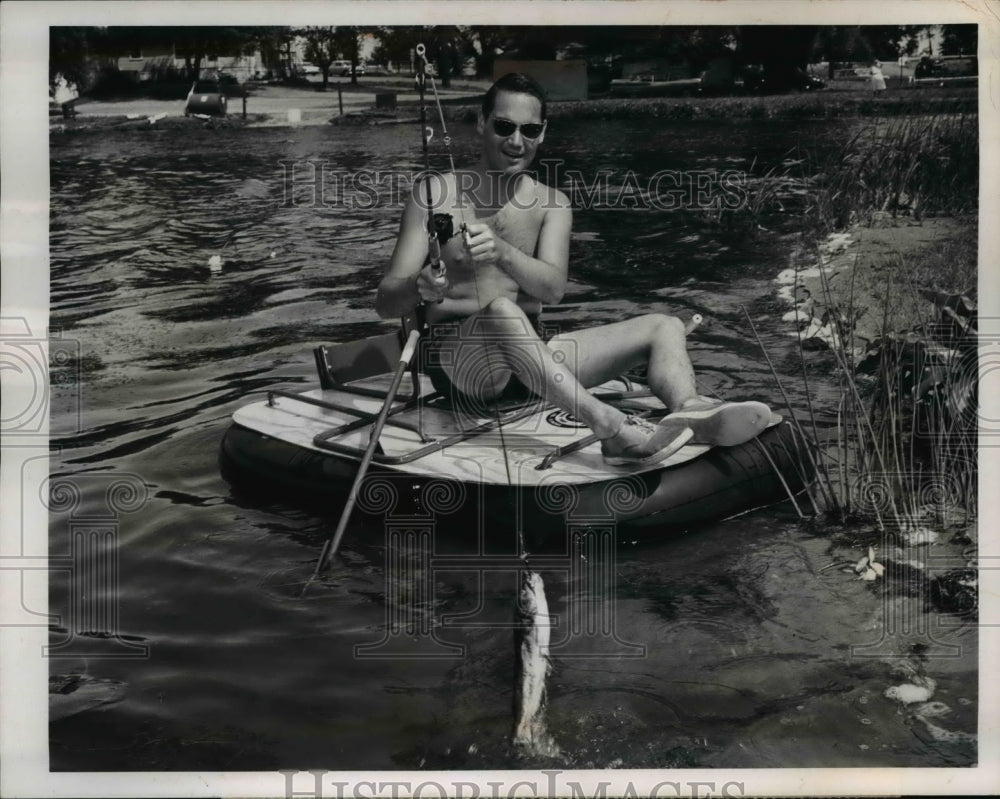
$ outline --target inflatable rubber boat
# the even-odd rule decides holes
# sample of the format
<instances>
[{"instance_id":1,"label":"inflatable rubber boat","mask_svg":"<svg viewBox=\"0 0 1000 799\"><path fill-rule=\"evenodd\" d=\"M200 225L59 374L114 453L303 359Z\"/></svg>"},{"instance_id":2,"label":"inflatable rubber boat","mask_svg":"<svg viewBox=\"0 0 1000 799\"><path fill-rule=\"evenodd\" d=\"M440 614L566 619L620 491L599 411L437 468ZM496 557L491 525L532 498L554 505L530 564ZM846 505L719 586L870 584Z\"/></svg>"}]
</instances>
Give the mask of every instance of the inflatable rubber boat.
<instances>
[{"instance_id":1,"label":"inflatable rubber boat","mask_svg":"<svg viewBox=\"0 0 1000 799\"><path fill-rule=\"evenodd\" d=\"M536 397L479 409L454 407L430 385L430 380L413 366L399 384L358 496L358 507L367 514L408 519L472 510L479 522L534 526L619 523L634 526L690 527L770 504L804 488L811 475L800 436L778 416L755 440L729 448L689 444L664 461L647 467L610 467L603 462L598 441L579 421ZM315 350L320 387L298 393L276 389L237 410L221 444L221 464L225 477L234 483L295 495L307 495L328 503L333 510L355 476L369 443L374 423L387 399L403 343L402 334L389 334ZM642 384L622 377L590 390L595 396L628 412L656 419L667 410Z\"/></svg>"}]
</instances>

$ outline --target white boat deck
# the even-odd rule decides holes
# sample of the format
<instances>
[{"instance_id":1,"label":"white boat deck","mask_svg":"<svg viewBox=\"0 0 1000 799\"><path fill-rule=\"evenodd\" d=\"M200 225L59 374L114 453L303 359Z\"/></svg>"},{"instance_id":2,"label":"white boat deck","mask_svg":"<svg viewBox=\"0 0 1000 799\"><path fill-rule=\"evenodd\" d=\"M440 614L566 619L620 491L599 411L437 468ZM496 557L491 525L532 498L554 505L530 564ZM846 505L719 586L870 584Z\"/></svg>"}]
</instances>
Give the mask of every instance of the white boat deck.
<instances>
[{"instance_id":1,"label":"white boat deck","mask_svg":"<svg viewBox=\"0 0 1000 799\"><path fill-rule=\"evenodd\" d=\"M536 468L554 449L588 437L591 431L554 407L538 403L524 416L504 422L500 427L476 434L407 463L391 464L387 468L416 475L484 484L535 486L597 482L676 466L696 458L711 448L705 445L688 445L661 463L645 467L611 467L604 463L598 441L558 459L546 470ZM243 407L234 414L235 423L302 448L350 460L359 460L369 441L370 425L342 433L330 441L356 450L356 455L331 452L316 442L315 437L357 419L348 412L321 407L278 395L270 405L265 399ZM496 420L494 415L472 415L459 409L420 405L390 417L391 421L402 421L421 430L426 438L442 439ZM404 457L427 445L415 431L388 423L379 438L384 458ZM352 408L375 416L381 408L382 400L341 391L315 389L301 395ZM389 387L389 374L361 381L359 385L383 389ZM664 407L653 397L629 400L630 404L656 409ZM619 381L613 381L593 391L623 391L627 387ZM407 376L399 390L400 406L409 395L411 386ZM433 390L423 375L425 394ZM515 416L515 412L507 411L501 417Z\"/></svg>"}]
</instances>

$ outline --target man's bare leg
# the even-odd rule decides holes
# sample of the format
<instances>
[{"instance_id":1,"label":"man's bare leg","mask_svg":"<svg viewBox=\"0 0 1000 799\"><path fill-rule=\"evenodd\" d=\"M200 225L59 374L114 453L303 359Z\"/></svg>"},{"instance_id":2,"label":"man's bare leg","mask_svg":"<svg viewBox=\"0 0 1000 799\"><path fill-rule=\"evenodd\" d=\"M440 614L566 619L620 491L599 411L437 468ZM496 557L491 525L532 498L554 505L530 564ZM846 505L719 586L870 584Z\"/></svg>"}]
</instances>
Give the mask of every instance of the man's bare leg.
<instances>
[{"instance_id":1,"label":"man's bare leg","mask_svg":"<svg viewBox=\"0 0 1000 799\"><path fill-rule=\"evenodd\" d=\"M697 396L693 368L687 353L683 324L676 318L654 314L598 328L557 336L546 346L538 338L521 308L509 300L498 299L478 314L463 322L456 367L449 374L458 389L485 400L496 396L513 373L534 392L583 421L604 442L603 451L610 462L622 461L617 452L661 444L666 437L678 442L696 436L699 442L729 446L746 441L761 432L770 421L770 410L762 403L719 403ZM635 422L619 410L594 398L586 389L645 362L651 391L672 411L656 431Z\"/></svg>"},{"instance_id":2,"label":"man's bare leg","mask_svg":"<svg viewBox=\"0 0 1000 799\"><path fill-rule=\"evenodd\" d=\"M645 365L651 391L672 411L680 410L685 403L697 398L694 371L687 350L683 323L677 318L659 314L649 314L620 322L558 335L548 342L549 349L561 353L583 386L592 387L619 376L628 369Z\"/></svg>"},{"instance_id":3,"label":"man's bare leg","mask_svg":"<svg viewBox=\"0 0 1000 799\"><path fill-rule=\"evenodd\" d=\"M480 399L490 399L498 395L513 374L532 391L583 421L601 440L602 455L608 465L641 466L657 463L673 454L692 438L693 432L685 423L671 422L655 424L623 412L594 398L579 382L562 352L550 350L540 339L521 308L511 301L500 299L461 324L461 336L452 344L454 351L453 366L444 366L449 377L458 389Z\"/></svg>"},{"instance_id":4,"label":"man's bare leg","mask_svg":"<svg viewBox=\"0 0 1000 799\"><path fill-rule=\"evenodd\" d=\"M650 390L673 412L666 418L685 424L694 431L695 442L731 446L748 441L766 428L771 419L770 409L761 402L721 402L697 395L694 372L687 350L684 325L678 318L657 314L651 314L600 327L580 330L554 337L549 343L549 347L562 353L584 387L598 385L635 366L646 365Z\"/></svg>"}]
</instances>

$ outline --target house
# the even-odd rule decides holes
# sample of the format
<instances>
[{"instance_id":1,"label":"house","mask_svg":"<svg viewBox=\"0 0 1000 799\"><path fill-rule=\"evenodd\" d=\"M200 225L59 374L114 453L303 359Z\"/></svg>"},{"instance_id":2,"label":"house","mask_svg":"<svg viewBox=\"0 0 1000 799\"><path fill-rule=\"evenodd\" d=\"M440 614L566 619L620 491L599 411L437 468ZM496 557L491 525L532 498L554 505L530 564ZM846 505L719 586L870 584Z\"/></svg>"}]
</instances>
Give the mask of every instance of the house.
<instances>
[{"instance_id":1,"label":"house","mask_svg":"<svg viewBox=\"0 0 1000 799\"><path fill-rule=\"evenodd\" d=\"M172 44L145 44L135 47L127 56L122 56L117 59L118 70L140 82L152 80L169 75L183 74L186 67L185 54ZM249 55L228 56L209 54L203 57L200 64L200 77L220 72L232 75L242 82L251 78L262 69L262 60L258 50Z\"/></svg>"}]
</instances>

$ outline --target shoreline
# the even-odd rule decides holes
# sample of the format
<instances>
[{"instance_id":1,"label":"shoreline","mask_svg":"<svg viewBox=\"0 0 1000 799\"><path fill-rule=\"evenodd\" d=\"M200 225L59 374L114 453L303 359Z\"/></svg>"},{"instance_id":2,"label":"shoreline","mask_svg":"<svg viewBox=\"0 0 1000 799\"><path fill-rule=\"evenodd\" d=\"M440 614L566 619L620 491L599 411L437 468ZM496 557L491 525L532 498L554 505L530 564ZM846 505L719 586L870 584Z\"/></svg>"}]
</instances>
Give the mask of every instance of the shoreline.
<instances>
[{"instance_id":1,"label":"shoreline","mask_svg":"<svg viewBox=\"0 0 1000 799\"><path fill-rule=\"evenodd\" d=\"M810 252L800 250L792 256L797 265L783 270L775 279L778 297L789 307L781 319L788 325L789 335L825 348L835 339L835 319L850 319L852 340L845 342L858 356L882 336L903 333L934 315L934 303L919 296L918 290L932 287L917 284L947 252L964 259L966 275L976 276L977 221L943 216L916 221L908 216L891 217L884 215L872 225L856 224L828 236ZM961 269L949 276L953 284L937 286L943 291L975 294L976 283L962 282Z\"/></svg>"},{"instance_id":2,"label":"shoreline","mask_svg":"<svg viewBox=\"0 0 1000 799\"><path fill-rule=\"evenodd\" d=\"M550 119L658 119L681 122L775 119L801 120L852 117L889 117L922 114L978 114L977 89L901 89L875 99L866 91L826 90L786 94L671 97L596 97L585 100L552 101L548 106ZM247 119L243 121L241 109L215 119L230 127L291 127L332 124L370 124L373 118L386 125L393 116L401 123L412 118L419 106L416 94L395 85L374 85L348 89L332 85L327 91L267 87L247 98ZM76 106L77 115L66 120L50 108L49 131L114 127L118 123L153 117L171 124L183 117L183 100L137 98L113 101L86 100ZM448 122L474 122L479 105L478 93L470 93L471 87L453 87L442 94L442 110ZM376 94L394 93L397 105L395 111L376 109ZM299 112L300 121L290 121L290 112Z\"/></svg>"}]
</instances>

